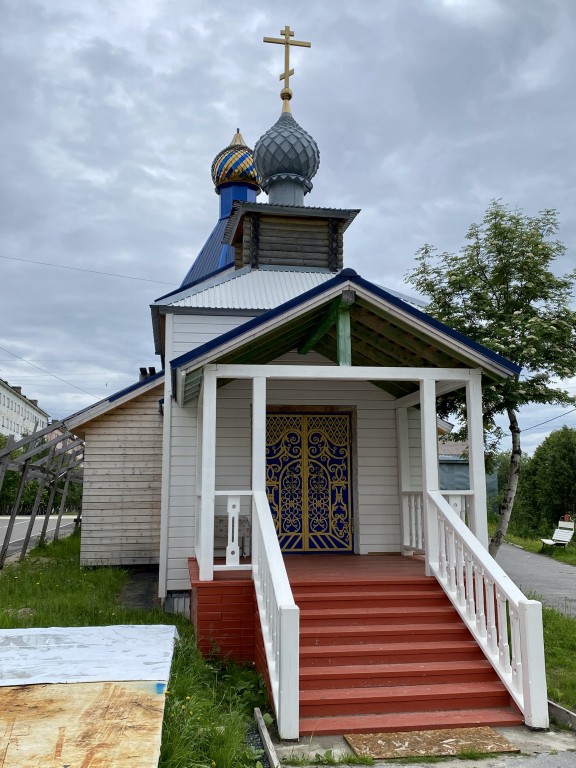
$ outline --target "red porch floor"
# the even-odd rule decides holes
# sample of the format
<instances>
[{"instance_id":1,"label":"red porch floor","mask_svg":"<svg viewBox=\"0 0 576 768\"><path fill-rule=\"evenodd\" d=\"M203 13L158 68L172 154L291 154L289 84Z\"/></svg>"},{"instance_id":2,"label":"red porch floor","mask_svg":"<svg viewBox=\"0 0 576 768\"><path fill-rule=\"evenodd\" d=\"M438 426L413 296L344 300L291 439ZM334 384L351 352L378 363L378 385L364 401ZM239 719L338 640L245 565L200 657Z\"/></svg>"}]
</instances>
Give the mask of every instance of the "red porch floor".
<instances>
[{"instance_id":1,"label":"red porch floor","mask_svg":"<svg viewBox=\"0 0 576 768\"><path fill-rule=\"evenodd\" d=\"M419 557L407 557L397 554L349 555L328 554L318 555L284 555L284 561L291 585L332 582L339 579L344 584L356 584L377 579L384 582L424 577L424 560Z\"/></svg>"}]
</instances>

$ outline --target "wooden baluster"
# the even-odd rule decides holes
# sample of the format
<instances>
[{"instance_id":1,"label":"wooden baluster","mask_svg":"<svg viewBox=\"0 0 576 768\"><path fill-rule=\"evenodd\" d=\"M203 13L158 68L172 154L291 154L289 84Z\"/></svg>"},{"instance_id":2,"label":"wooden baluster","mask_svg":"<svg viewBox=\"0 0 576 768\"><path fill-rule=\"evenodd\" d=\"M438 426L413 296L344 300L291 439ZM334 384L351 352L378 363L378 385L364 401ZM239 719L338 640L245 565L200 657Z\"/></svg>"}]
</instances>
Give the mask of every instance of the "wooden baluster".
<instances>
[{"instance_id":1,"label":"wooden baluster","mask_svg":"<svg viewBox=\"0 0 576 768\"><path fill-rule=\"evenodd\" d=\"M493 581L485 578L485 582L487 613L487 639L489 650L493 653L497 652L498 646L496 620L495 600L494 585Z\"/></svg>"},{"instance_id":2,"label":"wooden baluster","mask_svg":"<svg viewBox=\"0 0 576 768\"><path fill-rule=\"evenodd\" d=\"M484 581L484 576L483 569L476 563L474 568L475 580L476 610L476 626L479 633L482 637L486 637L486 619L484 603L485 602Z\"/></svg>"},{"instance_id":3,"label":"wooden baluster","mask_svg":"<svg viewBox=\"0 0 576 768\"><path fill-rule=\"evenodd\" d=\"M448 580L449 588L452 593L456 593L456 562L455 539L455 532L451 525L448 529L447 551L448 557Z\"/></svg>"},{"instance_id":4,"label":"wooden baluster","mask_svg":"<svg viewBox=\"0 0 576 768\"><path fill-rule=\"evenodd\" d=\"M438 543L439 549L438 558L440 575L444 581L447 573L446 566L446 537L445 522L440 512L437 509L438 535Z\"/></svg>"},{"instance_id":5,"label":"wooden baluster","mask_svg":"<svg viewBox=\"0 0 576 768\"><path fill-rule=\"evenodd\" d=\"M474 578L473 563L471 553L465 548L465 581L466 603L466 611L468 619L472 622L475 618L474 585Z\"/></svg>"},{"instance_id":6,"label":"wooden baluster","mask_svg":"<svg viewBox=\"0 0 576 768\"><path fill-rule=\"evenodd\" d=\"M517 691L521 691L522 685L522 661L520 641L519 615L516 609L510 606L509 610L510 618L511 652L511 662L512 680L514 687Z\"/></svg>"},{"instance_id":7,"label":"wooden baluster","mask_svg":"<svg viewBox=\"0 0 576 768\"><path fill-rule=\"evenodd\" d=\"M456 543L456 568L457 590L458 605L464 606L466 601L465 590L464 563L464 559L463 544L459 538Z\"/></svg>"},{"instance_id":8,"label":"wooden baluster","mask_svg":"<svg viewBox=\"0 0 576 768\"><path fill-rule=\"evenodd\" d=\"M240 553L238 529L239 525L240 496L229 496L227 502L228 526L228 542L226 550L226 565L239 565L239 557Z\"/></svg>"},{"instance_id":9,"label":"wooden baluster","mask_svg":"<svg viewBox=\"0 0 576 768\"><path fill-rule=\"evenodd\" d=\"M510 651L508 634L507 598L496 588L497 615L498 617L498 646L500 666L505 672L510 672L511 667L510 660Z\"/></svg>"}]
</instances>

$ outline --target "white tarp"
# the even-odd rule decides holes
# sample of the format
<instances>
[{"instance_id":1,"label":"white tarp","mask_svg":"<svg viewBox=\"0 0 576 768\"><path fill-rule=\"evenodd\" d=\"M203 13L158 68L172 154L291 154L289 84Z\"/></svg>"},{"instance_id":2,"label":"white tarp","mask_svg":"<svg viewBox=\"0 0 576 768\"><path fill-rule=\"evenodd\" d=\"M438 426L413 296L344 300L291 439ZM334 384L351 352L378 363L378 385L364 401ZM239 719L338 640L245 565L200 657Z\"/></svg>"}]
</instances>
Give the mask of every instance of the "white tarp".
<instances>
[{"instance_id":1,"label":"white tarp","mask_svg":"<svg viewBox=\"0 0 576 768\"><path fill-rule=\"evenodd\" d=\"M171 625L118 625L116 626L56 628L0 629L0 686L12 686L47 683L77 683L119 681L168 681L174 645L178 636L176 628Z\"/></svg>"}]
</instances>

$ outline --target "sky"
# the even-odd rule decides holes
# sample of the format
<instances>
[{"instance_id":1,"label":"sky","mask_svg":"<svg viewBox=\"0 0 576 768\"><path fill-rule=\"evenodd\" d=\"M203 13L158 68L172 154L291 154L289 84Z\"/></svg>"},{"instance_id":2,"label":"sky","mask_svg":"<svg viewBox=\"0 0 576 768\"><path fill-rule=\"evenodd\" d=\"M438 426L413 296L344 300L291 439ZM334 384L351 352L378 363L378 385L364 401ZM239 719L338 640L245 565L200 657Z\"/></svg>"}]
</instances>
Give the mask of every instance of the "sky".
<instances>
[{"instance_id":1,"label":"sky","mask_svg":"<svg viewBox=\"0 0 576 768\"><path fill-rule=\"evenodd\" d=\"M555 266L559 274L573 269L576 244L576 193L574 73L576 68L576 2L565 0L365 0L357 4L336 0L253 0L248 4L224 0L0 0L0 339L0 377L18 386L54 418L62 418L138 380L139 366L161 366L153 347L149 303L179 285L217 220L219 203L210 179L210 163L239 127L250 147L277 119L281 110L279 74L283 69L283 49L262 43L263 36L277 36L286 23L313 47L292 49L292 115L318 142L322 162L306 204L362 209L345 236L345 264L368 279L395 290L414 293L404 280L419 246L429 242L442 251L458 251L470 224L479 221L493 198L533 215L546 208L557 208L566 255ZM530 453L554 427L576 426L576 411L530 405L519 414L524 448ZM576 395L576 379L564 383Z\"/></svg>"}]
</instances>

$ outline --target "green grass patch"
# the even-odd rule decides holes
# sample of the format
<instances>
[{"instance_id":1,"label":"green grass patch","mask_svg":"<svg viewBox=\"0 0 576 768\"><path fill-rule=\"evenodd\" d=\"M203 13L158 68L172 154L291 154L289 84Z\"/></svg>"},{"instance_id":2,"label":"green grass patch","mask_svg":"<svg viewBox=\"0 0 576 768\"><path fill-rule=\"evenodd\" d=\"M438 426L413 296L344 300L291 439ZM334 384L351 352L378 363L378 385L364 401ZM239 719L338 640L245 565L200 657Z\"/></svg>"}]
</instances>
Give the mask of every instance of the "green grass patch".
<instances>
[{"instance_id":1,"label":"green grass patch","mask_svg":"<svg viewBox=\"0 0 576 768\"><path fill-rule=\"evenodd\" d=\"M261 678L250 668L205 661L197 650L191 623L180 617L164 613L161 609L149 610L121 607L118 598L129 574L117 567L83 568L79 566L80 535L74 535L59 542L38 548L20 563L8 566L0 573L0 628L66 626L97 626L121 624L172 624L177 626L180 638L175 651L166 700L159 768L255 768L261 755L247 744L246 737L254 706L266 707L266 695Z\"/></svg>"},{"instance_id":2,"label":"green grass patch","mask_svg":"<svg viewBox=\"0 0 576 768\"><path fill-rule=\"evenodd\" d=\"M373 766L376 762L371 758L367 756L359 756L350 753L337 755L334 754L333 750L327 750L324 752L309 753L308 755L293 755L282 758L282 764L289 766L315 766L364 765Z\"/></svg>"},{"instance_id":3,"label":"green grass patch","mask_svg":"<svg viewBox=\"0 0 576 768\"><path fill-rule=\"evenodd\" d=\"M544 639L548 692L548 698L566 708L572 711L576 711L576 619L566 616L551 608L543 606Z\"/></svg>"}]
</instances>

